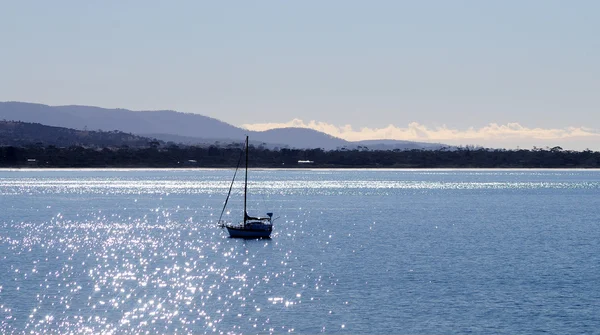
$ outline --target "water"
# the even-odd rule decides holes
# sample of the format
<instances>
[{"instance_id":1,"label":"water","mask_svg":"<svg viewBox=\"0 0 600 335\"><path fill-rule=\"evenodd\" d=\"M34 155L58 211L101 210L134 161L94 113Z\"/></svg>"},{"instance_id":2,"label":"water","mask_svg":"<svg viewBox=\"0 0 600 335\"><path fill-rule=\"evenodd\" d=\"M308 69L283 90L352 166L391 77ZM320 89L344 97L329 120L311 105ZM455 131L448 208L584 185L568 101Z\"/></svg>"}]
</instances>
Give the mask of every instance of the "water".
<instances>
[{"instance_id":1,"label":"water","mask_svg":"<svg viewBox=\"0 0 600 335\"><path fill-rule=\"evenodd\" d=\"M250 215L275 211L275 230L271 240L231 240L216 224L233 171L229 170L66 170L58 171L0 171L0 333L246 333L377 333L428 334L600 333L600 249L600 170L274 170L250 171ZM241 216L241 185L236 183L228 217L236 222Z\"/></svg>"}]
</instances>

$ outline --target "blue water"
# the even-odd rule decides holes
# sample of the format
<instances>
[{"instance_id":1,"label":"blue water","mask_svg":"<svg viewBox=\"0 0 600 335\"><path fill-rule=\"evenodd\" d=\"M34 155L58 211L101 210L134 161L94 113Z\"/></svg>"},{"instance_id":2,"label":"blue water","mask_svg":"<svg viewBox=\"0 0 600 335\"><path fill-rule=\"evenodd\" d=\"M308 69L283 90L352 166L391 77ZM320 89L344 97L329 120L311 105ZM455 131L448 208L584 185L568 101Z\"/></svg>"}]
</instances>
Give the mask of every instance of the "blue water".
<instances>
[{"instance_id":1,"label":"blue water","mask_svg":"<svg viewBox=\"0 0 600 335\"><path fill-rule=\"evenodd\" d=\"M600 170L262 170L250 172L249 213L258 215L275 211L275 230L271 240L232 240L216 224L233 170L64 170L60 171L0 170L0 333L223 333L262 333L433 334L600 333ZM241 216L241 185L236 182L227 218L236 222Z\"/></svg>"}]
</instances>

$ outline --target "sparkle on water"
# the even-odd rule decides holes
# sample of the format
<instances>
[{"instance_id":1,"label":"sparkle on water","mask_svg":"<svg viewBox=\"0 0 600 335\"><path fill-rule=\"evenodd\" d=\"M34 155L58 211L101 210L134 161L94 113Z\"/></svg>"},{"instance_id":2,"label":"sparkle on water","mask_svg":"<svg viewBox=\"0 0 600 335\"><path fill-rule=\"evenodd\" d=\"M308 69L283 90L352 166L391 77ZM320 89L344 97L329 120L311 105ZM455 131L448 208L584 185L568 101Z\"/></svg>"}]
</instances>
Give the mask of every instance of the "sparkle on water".
<instances>
[{"instance_id":1,"label":"sparkle on water","mask_svg":"<svg viewBox=\"0 0 600 335\"><path fill-rule=\"evenodd\" d=\"M567 316L579 311L590 318L582 321L599 327L597 303L598 293L580 292L577 283L554 294L519 298L504 290L484 298L484 281L496 281L503 287L536 277L514 278L523 263L497 260L508 255L499 240L473 241L484 237L466 232L473 228L479 234L519 239L519 228L498 233L507 222L501 219L486 232L462 221L466 215L478 218L498 214L499 207L480 208L478 197L491 194L491 201L502 201L522 194L553 199L553 192L567 190L567 196L583 196L590 205L600 189L599 171L476 171L429 170L417 171L387 171L287 170L252 171L249 200L250 210L262 214L273 210L277 218L272 240L232 240L215 224L229 185L230 170L110 170L8 171L0 171L0 193L3 213L0 221L0 332L5 333L198 333L325 333L501 332L503 319L479 325L476 308L486 308L496 317L504 316L497 310L521 304L528 308L551 308L563 293L579 300L580 308L571 307ZM480 262L487 260L514 271L505 278L486 278L486 273L473 273L475 283L461 283L462 271L486 270ZM238 183L227 216L234 221L241 218L241 187ZM535 241L537 248L552 242L567 243L548 233L545 241ZM525 206L518 211L504 213L510 218L532 215ZM447 197L467 194L463 208ZM598 237L598 227L582 233L591 238ZM558 260L548 266L563 267L570 260ZM578 248L584 250L589 240L579 240ZM579 259L571 260L573 269L580 270ZM588 220L597 220L599 214L587 212ZM597 275L598 256L594 256L596 271L583 277ZM573 229L586 229L590 225L578 225ZM570 205L555 201L552 206Z\"/></svg>"}]
</instances>

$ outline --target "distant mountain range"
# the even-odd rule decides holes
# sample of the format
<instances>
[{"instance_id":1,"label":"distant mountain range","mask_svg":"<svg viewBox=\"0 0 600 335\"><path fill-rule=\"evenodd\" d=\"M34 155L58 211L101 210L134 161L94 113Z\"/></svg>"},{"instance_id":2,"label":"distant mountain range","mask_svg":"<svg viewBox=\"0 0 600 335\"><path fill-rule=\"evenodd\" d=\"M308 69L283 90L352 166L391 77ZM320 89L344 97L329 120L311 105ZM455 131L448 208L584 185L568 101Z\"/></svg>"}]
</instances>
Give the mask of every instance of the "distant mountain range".
<instances>
[{"instance_id":1,"label":"distant mountain range","mask_svg":"<svg viewBox=\"0 0 600 335\"><path fill-rule=\"evenodd\" d=\"M396 149L427 149L434 150L448 146L441 144L388 140L379 140L351 142L310 129L302 128L282 128L259 132L242 129L216 119L196 114L164 110L158 111L134 111L123 109L109 109L86 106L50 106L41 104L18 102L0 102L0 120L29 122L58 127L70 128L81 131L88 130L118 131L178 143L192 144L235 143L241 142L246 134L250 136L251 143L273 148L320 148L327 150L342 148L353 149L359 147L381 150Z\"/></svg>"}]
</instances>

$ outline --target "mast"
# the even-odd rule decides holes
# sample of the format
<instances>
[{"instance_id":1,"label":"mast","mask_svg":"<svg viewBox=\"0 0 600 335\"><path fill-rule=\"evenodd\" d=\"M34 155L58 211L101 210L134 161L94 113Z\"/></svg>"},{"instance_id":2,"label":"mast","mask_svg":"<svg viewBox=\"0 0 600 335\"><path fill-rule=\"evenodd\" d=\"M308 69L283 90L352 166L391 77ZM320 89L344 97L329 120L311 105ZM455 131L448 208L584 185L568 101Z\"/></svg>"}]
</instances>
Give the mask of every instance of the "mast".
<instances>
[{"instance_id":1,"label":"mast","mask_svg":"<svg viewBox=\"0 0 600 335\"><path fill-rule=\"evenodd\" d=\"M246 146L245 150L246 152L245 173L244 192L244 223L245 225L247 214L247 189L248 169L248 136L246 136Z\"/></svg>"},{"instance_id":2,"label":"mast","mask_svg":"<svg viewBox=\"0 0 600 335\"><path fill-rule=\"evenodd\" d=\"M223 227L223 224L221 220L222 218L232 191L236 177L239 167L241 163L244 152L242 151L241 150L240 154L236 168L230 186L222 211L219 218L218 222L221 227Z\"/></svg>"}]
</instances>

